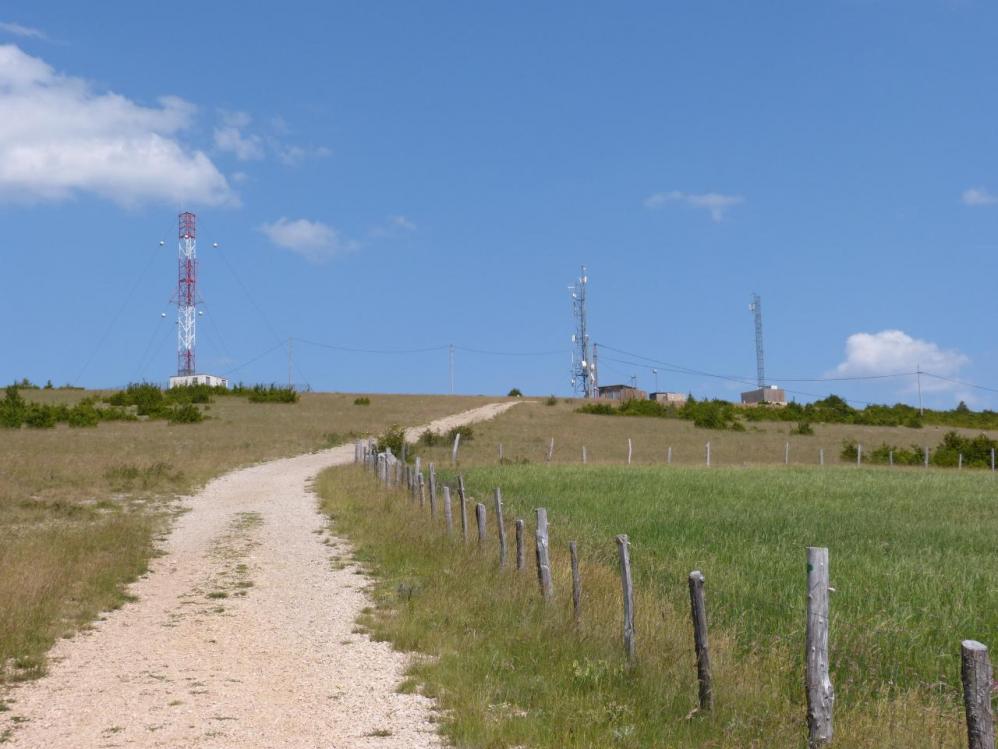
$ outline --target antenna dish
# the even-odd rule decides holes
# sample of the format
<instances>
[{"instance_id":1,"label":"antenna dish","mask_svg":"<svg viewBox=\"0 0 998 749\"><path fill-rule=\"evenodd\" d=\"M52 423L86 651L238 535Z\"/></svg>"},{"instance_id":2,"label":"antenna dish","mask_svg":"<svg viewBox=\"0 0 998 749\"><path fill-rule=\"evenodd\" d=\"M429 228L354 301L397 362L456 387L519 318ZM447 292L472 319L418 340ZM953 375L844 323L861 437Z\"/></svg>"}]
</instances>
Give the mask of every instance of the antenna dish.
<instances>
[{"instance_id":1,"label":"antenna dish","mask_svg":"<svg viewBox=\"0 0 998 749\"><path fill-rule=\"evenodd\" d=\"M159 242L159 246L161 246L161 247L165 245L165 241L161 240Z\"/></svg>"},{"instance_id":2,"label":"antenna dish","mask_svg":"<svg viewBox=\"0 0 998 749\"><path fill-rule=\"evenodd\" d=\"M217 248L219 247L219 243L217 242L213 242L212 245L213 248Z\"/></svg>"},{"instance_id":3,"label":"antenna dish","mask_svg":"<svg viewBox=\"0 0 998 749\"><path fill-rule=\"evenodd\" d=\"M165 318L166 317L166 313L164 312L165 313L161 313L161 318Z\"/></svg>"}]
</instances>

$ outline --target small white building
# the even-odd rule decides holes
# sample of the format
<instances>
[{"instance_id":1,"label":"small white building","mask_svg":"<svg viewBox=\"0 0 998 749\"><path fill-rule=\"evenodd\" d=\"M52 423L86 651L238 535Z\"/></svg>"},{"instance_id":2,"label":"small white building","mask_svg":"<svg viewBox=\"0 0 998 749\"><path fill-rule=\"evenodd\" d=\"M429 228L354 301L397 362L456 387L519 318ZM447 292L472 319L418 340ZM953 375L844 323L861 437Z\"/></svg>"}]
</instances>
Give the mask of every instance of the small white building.
<instances>
[{"instance_id":1,"label":"small white building","mask_svg":"<svg viewBox=\"0 0 998 749\"><path fill-rule=\"evenodd\" d=\"M649 399L667 406L672 405L679 407L683 406L687 401L687 394L683 393L661 391L663 392L654 392L649 394Z\"/></svg>"},{"instance_id":2,"label":"small white building","mask_svg":"<svg viewBox=\"0 0 998 749\"><path fill-rule=\"evenodd\" d=\"M213 387L229 387L229 381L225 378L208 374L193 374L191 375L182 375L174 376L169 379L169 388L192 386L193 385L207 385Z\"/></svg>"}]
</instances>

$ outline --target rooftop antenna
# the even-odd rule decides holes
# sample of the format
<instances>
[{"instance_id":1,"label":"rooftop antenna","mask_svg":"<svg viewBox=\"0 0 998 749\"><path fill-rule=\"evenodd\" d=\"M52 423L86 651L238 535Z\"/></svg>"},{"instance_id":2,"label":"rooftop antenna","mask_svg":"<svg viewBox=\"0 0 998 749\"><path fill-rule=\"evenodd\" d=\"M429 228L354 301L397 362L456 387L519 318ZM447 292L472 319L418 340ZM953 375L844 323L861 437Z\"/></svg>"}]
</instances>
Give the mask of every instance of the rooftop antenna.
<instances>
[{"instance_id":1,"label":"rooftop antenna","mask_svg":"<svg viewBox=\"0 0 998 749\"><path fill-rule=\"evenodd\" d=\"M749 306L749 310L754 313L757 372L758 386L761 390L766 387L765 380L762 315L761 298L757 293L753 293L752 301Z\"/></svg>"},{"instance_id":2,"label":"rooftop antenna","mask_svg":"<svg viewBox=\"0 0 998 749\"><path fill-rule=\"evenodd\" d=\"M571 380L573 392L587 398L594 397L595 365L590 354L589 337L587 330L587 291L588 279L586 266L582 265L579 277L573 285L569 287L571 292L573 316L575 320L575 332L572 337L573 349Z\"/></svg>"}]
</instances>

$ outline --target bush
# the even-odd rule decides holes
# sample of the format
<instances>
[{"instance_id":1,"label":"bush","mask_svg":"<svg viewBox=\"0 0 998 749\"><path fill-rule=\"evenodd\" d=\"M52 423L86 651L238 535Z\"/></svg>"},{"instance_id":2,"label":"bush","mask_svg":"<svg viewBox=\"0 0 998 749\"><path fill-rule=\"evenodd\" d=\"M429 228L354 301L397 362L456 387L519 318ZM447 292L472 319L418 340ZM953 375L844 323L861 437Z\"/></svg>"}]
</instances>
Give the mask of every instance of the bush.
<instances>
[{"instance_id":1,"label":"bush","mask_svg":"<svg viewBox=\"0 0 998 749\"><path fill-rule=\"evenodd\" d=\"M472 427L467 425L464 425L455 427L448 431L447 436L447 442L452 443L459 434L462 443L472 441L474 436Z\"/></svg>"},{"instance_id":2,"label":"bush","mask_svg":"<svg viewBox=\"0 0 998 749\"><path fill-rule=\"evenodd\" d=\"M401 458L405 441L405 428L399 425L390 425L379 437L376 444L376 448L378 452L383 452L389 449L397 458Z\"/></svg>"},{"instance_id":3,"label":"bush","mask_svg":"<svg viewBox=\"0 0 998 749\"><path fill-rule=\"evenodd\" d=\"M576 411L578 413L597 415L614 415L617 413L617 409L610 403L586 403L579 407Z\"/></svg>"},{"instance_id":4,"label":"bush","mask_svg":"<svg viewBox=\"0 0 998 749\"><path fill-rule=\"evenodd\" d=\"M965 437L953 431L944 434L943 440L933 452L931 459L933 465L948 467L955 467L959 465L960 457L962 455L964 467L971 467L990 468L991 454L992 449L998 448L998 443L984 434L973 437Z\"/></svg>"},{"instance_id":5,"label":"bush","mask_svg":"<svg viewBox=\"0 0 998 749\"><path fill-rule=\"evenodd\" d=\"M248 401L256 403L293 403L297 402L299 398L298 394L293 388L285 386L277 386L272 384L268 386L258 385L253 387L249 394Z\"/></svg>"},{"instance_id":6,"label":"bush","mask_svg":"<svg viewBox=\"0 0 998 749\"><path fill-rule=\"evenodd\" d=\"M791 428L789 433L793 435L810 436L814 436L814 430L809 421L799 421L796 426Z\"/></svg>"},{"instance_id":7,"label":"bush","mask_svg":"<svg viewBox=\"0 0 998 749\"><path fill-rule=\"evenodd\" d=\"M549 406L553 406L557 405L557 399L553 394L544 400L544 405Z\"/></svg>"},{"instance_id":8,"label":"bush","mask_svg":"<svg viewBox=\"0 0 998 749\"><path fill-rule=\"evenodd\" d=\"M515 397L519 398L523 395L520 389L513 387L508 393L508 397Z\"/></svg>"},{"instance_id":9,"label":"bush","mask_svg":"<svg viewBox=\"0 0 998 749\"><path fill-rule=\"evenodd\" d=\"M68 411L67 423L71 427L96 427L101 420L101 416L91 401L86 400L79 403Z\"/></svg>"},{"instance_id":10,"label":"bush","mask_svg":"<svg viewBox=\"0 0 998 749\"><path fill-rule=\"evenodd\" d=\"M443 436L428 429L421 433L416 443L421 446L431 447L444 442Z\"/></svg>"},{"instance_id":11,"label":"bush","mask_svg":"<svg viewBox=\"0 0 998 749\"><path fill-rule=\"evenodd\" d=\"M353 400L353 405L358 406L369 406L371 402L369 397L358 397Z\"/></svg>"},{"instance_id":12,"label":"bush","mask_svg":"<svg viewBox=\"0 0 998 749\"><path fill-rule=\"evenodd\" d=\"M167 419L170 424L177 424L198 423L204 420L204 416L197 406L192 403L186 403L175 406L167 412Z\"/></svg>"}]
</instances>

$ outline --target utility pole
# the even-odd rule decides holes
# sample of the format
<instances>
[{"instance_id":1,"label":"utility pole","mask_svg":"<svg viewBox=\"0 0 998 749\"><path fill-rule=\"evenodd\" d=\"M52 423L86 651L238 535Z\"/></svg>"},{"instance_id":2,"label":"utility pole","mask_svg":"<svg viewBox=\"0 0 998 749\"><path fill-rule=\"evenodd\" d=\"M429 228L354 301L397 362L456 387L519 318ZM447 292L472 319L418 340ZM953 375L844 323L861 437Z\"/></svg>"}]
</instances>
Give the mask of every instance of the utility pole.
<instances>
[{"instance_id":1,"label":"utility pole","mask_svg":"<svg viewBox=\"0 0 998 749\"><path fill-rule=\"evenodd\" d=\"M922 400L921 379L920 362L916 366L917 389L918 393L919 409L920 416L924 415L923 403Z\"/></svg>"},{"instance_id":2,"label":"utility pole","mask_svg":"<svg viewBox=\"0 0 998 749\"><path fill-rule=\"evenodd\" d=\"M450 394L453 395L455 391L454 384L454 345L449 343L448 350L449 382L450 386Z\"/></svg>"}]
</instances>

